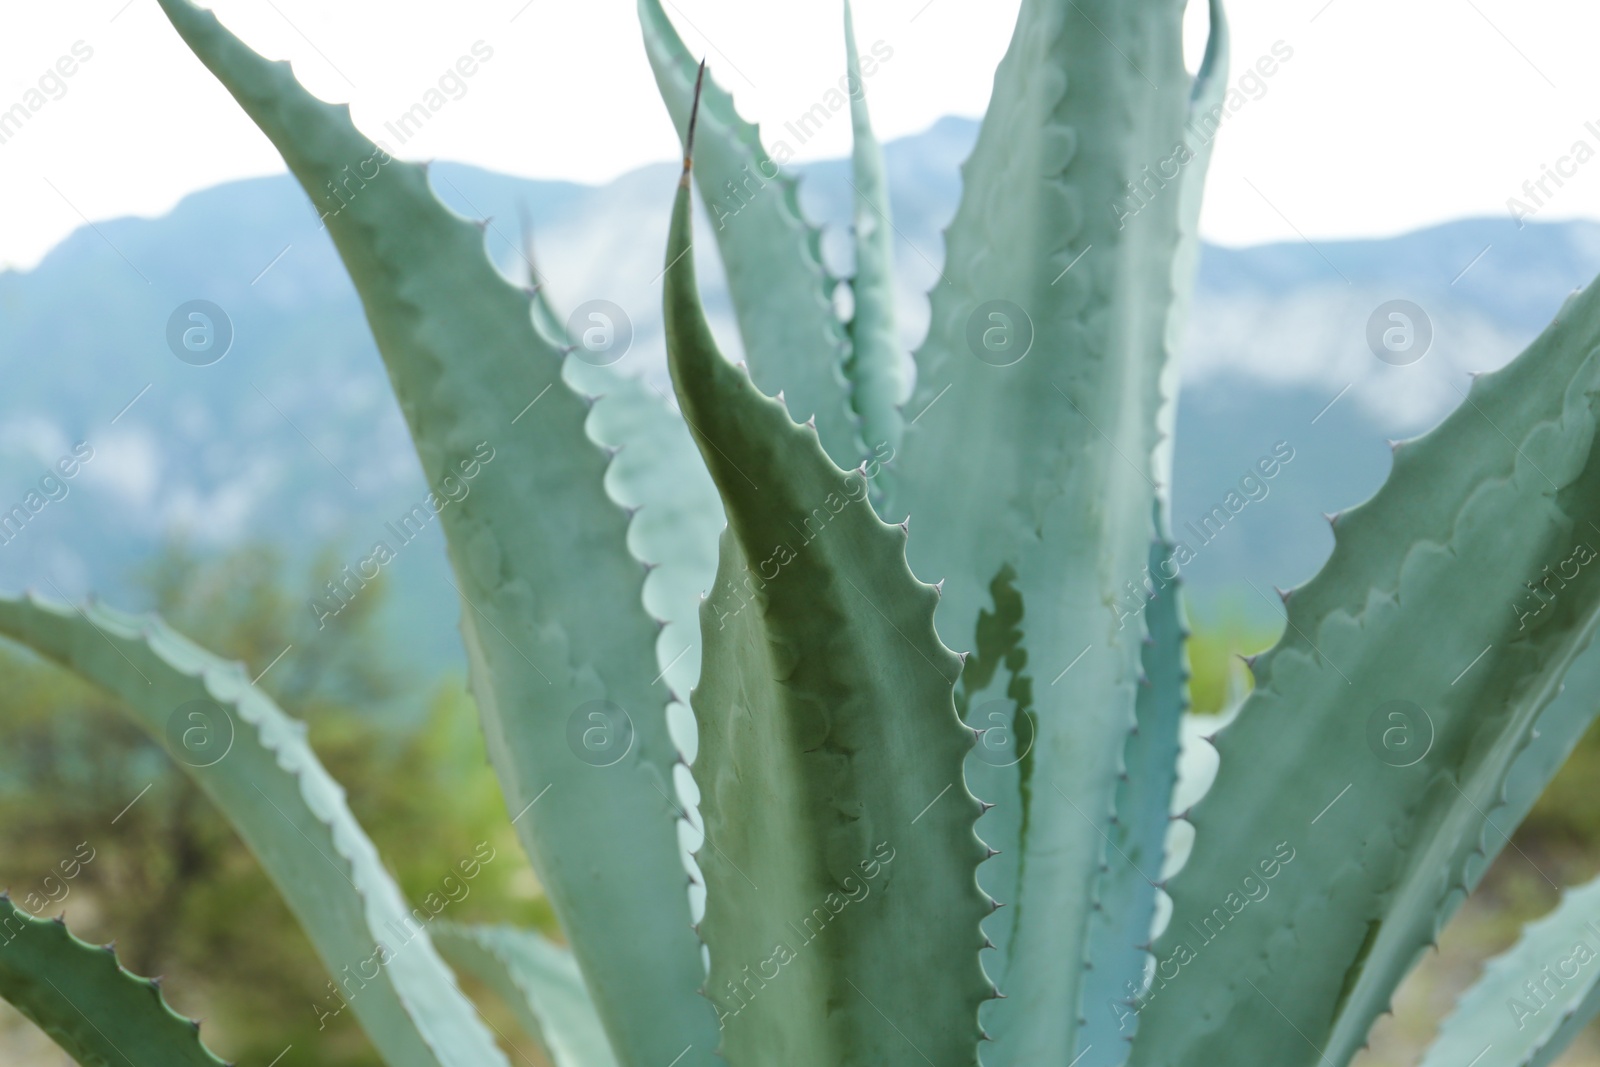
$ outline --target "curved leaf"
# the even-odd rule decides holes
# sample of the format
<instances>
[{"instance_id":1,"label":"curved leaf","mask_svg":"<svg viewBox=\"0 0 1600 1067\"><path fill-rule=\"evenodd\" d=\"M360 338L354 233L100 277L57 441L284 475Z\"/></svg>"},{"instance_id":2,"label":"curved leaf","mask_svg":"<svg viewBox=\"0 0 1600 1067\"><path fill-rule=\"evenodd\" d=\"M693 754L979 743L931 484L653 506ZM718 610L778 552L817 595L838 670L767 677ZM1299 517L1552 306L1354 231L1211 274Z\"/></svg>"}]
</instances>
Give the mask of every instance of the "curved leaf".
<instances>
[{"instance_id":1,"label":"curved leaf","mask_svg":"<svg viewBox=\"0 0 1600 1067\"><path fill-rule=\"evenodd\" d=\"M1157 978L1141 1010L1135 1065L1208 1064L1242 1046L1279 1065L1348 1061L1398 984L1464 894L1488 821L1537 719L1600 622L1600 567L1592 566L1600 530L1600 453L1596 453L1596 394L1600 384L1600 295L1593 285L1570 299L1553 325L1506 369L1476 378L1464 403L1429 435L1397 446L1391 476L1372 500L1335 518L1333 553L1319 575L1287 599L1288 627L1280 642L1254 664L1258 684L1233 723L1216 737L1221 764L1215 784L1190 816L1197 832L1191 860L1170 884L1174 915L1157 947Z\"/></svg>"},{"instance_id":2,"label":"curved leaf","mask_svg":"<svg viewBox=\"0 0 1600 1067\"><path fill-rule=\"evenodd\" d=\"M456 967L481 979L513 1009L525 1031L541 1041L554 1067L615 1067L615 1062L603 1029L572 954L533 931L507 926L469 926L443 924L433 933L439 949Z\"/></svg>"},{"instance_id":3,"label":"curved leaf","mask_svg":"<svg viewBox=\"0 0 1600 1067\"><path fill-rule=\"evenodd\" d=\"M374 847L349 810L343 790L326 772L306 742L306 729L250 683L242 665L220 659L181 636L156 617L127 615L97 604L76 609L31 598L0 598L0 633L57 662L120 698L136 722L167 750L230 820L293 912L334 979L319 1000L318 1013L329 1016L352 1010L389 1067L476 1067L508 1064L430 943L425 917L419 922L384 867Z\"/></svg>"},{"instance_id":4,"label":"curved leaf","mask_svg":"<svg viewBox=\"0 0 1600 1067\"><path fill-rule=\"evenodd\" d=\"M674 206L666 273L665 314L670 368L683 409L728 513L716 586L702 609L703 669L693 700L701 746L693 767L705 829L706 914L700 928L711 957L708 993L720 1016L725 1057L736 1067L773 1063L805 1067L976 1064L977 1005L992 992L978 961L980 919L990 908L974 877L985 851L973 830L979 807L962 784L962 761L973 742L954 712L953 689L960 661L938 641L931 624L937 591L913 578L904 558L905 531L881 522L867 499L867 473L840 471L826 456L810 426L801 426L718 353L700 310L691 244L688 164Z\"/></svg>"},{"instance_id":5,"label":"curved leaf","mask_svg":"<svg viewBox=\"0 0 1600 1067\"><path fill-rule=\"evenodd\" d=\"M584 437L589 404L561 381L563 353L534 326L529 296L509 284L487 260L479 227L448 212L431 193L423 167L390 158L352 126L345 106L329 106L302 90L283 63L267 63L187 0L162 0L163 8L190 46L273 142L321 212L362 300L431 486L473 477L470 495L437 505L455 573L471 679L491 754L519 834L576 954L621 1060L632 1067L657 1067L692 1049L682 1067L705 1061L715 1040L712 1014L694 991L703 980L674 829L670 769L676 758L664 712L669 697L656 661L657 628L640 604L646 569L627 552L627 517L603 489L607 457Z\"/></svg>"},{"instance_id":6,"label":"curved leaf","mask_svg":"<svg viewBox=\"0 0 1600 1067\"><path fill-rule=\"evenodd\" d=\"M718 536L725 523L721 502L682 417L652 383L608 368L569 362L566 378L575 387L601 396L585 427L593 441L616 453L606 472L605 485L610 497L634 514L628 530L629 549L649 569L643 592L645 609L664 624L656 643L658 667L674 694L686 694L699 674L700 654L698 615L701 598L710 590L716 570Z\"/></svg>"},{"instance_id":7,"label":"curved leaf","mask_svg":"<svg viewBox=\"0 0 1600 1067\"><path fill-rule=\"evenodd\" d=\"M527 216L525 205L519 205L520 253L527 267L528 283L525 288L529 293L531 313L536 329L543 334L543 338L551 347L571 344L564 321L557 314L551 302L540 272L536 264L532 225Z\"/></svg>"},{"instance_id":8,"label":"curved leaf","mask_svg":"<svg viewBox=\"0 0 1600 1067\"><path fill-rule=\"evenodd\" d=\"M1093 1063L1103 1065L1123 1062L1136 1029L1137 1013L1133 1010L1145 986L1149 943L1153 936L1158 884L1162 878L1182 741L1182 719L1189 706L1187 663L1180 597L1172 542L1159 540L1152 544L1149 567L1154 578L1144 613L1148 641L1143 652L1144 673L1136 699L1136 723L1124 749L1124 776L1117 785L1114 820L1107 832L1110 849L1090 927L1088 957L1094 965L1083 983L1082 1046L1099 1049Z\"/></svg>"},{"instance_id":9,"label":"curved leaf","mask_svg":"<svg viewBox=\"0 0 1600 1067\"><path fill-rule=\"evenodd\" d=\"M731 96L706 77L700 102L695 173L718 243L751 377L768 396L784 392L791 412L814 418L822 445L836 464L849 469L865 457L844 374L848 342L833 305L834 282L821 261L819 232L805 221L799 209L797 181L763 148L758 128L739 117ZM681 138L685 135L693 103L698 67L657 0L637 0L647 53L664 101Z\"/></svg>"},{"instance_id":10,"label":"curved leaf","mask_svg":"<svg viewBox=\"0 0 1600 1067\"><path fill-rule=\"evenodd\" d=\"M1461 996L1452 1015L1443 1022L1437 1039L1423 1059L1420 1067L1453 1067L1475 1061L1485 1067L1543 1067L1554 1062L1578 1031L1600 1012L1600 879L1567 891L1553 911L1526 926L1518 943L1488 963L1479 981Z\"/></svg>"},{"instance_id":11,"label":"curved leaf","mask_svg":"<svg viewBox=\"0 0 1600 1067\"><path fill-rule=\"evenodd\" d=\"M1488 825L1484 832L1481 853L1468 860L1466 882L1468 889L1475 887L1491 863L1534 806L1600 712L1600 645L1592 644L1578 656L1563 677L1557 694L1537 717L1531 737L1510 766L1500 804L1489 811Z\"/></svg>"},{"instance_id":12,"label":"curved leaf","mask_svg":"<svg viewBox=\"0 0 1600 1067\"><path fill-rule=\"evenodd\" d=\"M164 1067L224 1067L224 1062L204 1047L199 1036L200 1024L175 1012L165 1003L158 981L138 977L120 967L113 948L92 946L71 935L64 922L36 919L17 907L6 894L0 893L0 995L53 1039L66 1052L86 1067L108 1064L160 1064Z\"/></svg>"},{"instance_id":13,"label":"curved leaf","mask_svg":"<svg viewBox=\"0 0 1600 1067\"><path fill-rule=\"evenodd\" d=\"M1137 999L1145 990L1157 895L1153 879L1161 879L1180 749L1181 719L1189 705L1179 559L1171 535L1171 472L1179 388L1179 360L1201 245L1198 228L1204 185L1228 75L1229 32L1221 0L1209 0L1210 30L1204 59L1193 86L1183 141L1194 156L1184 166L1179 189L1179 237L1172 261L1173 286L1164 339L1166 358L1160 373L1160 405L1156 414L1157 444L1151 461L1158 499L1155 516L1157 534L1139 595L1145 597L1144 622L1147 636L1135 712L1136 724L1124 752L1124 778L1118 783L1105 872L1098 887L1087 958L1093 963L1084 980L1080 1013L1085 1022L1080 1046L1098 1048L1091 1067L1110 1067L1126 1060L1137 1024Z\"/></svg>"},{"instance_id":14,"label":"curved leaf","mask_svg":"<svg viewBox=\"0 0 1600 1067\"><path fill-rule=\"evenodd\" d=\"M1495 1056L1484 1059L1484 1067L1526 1063L1540 1066L1553 1061L1595 1013L1581 1004L1566 1011L1558 1005L1554 1013L1563 1016L1558 1023L1549 1021L1552 994L1567 995L1565 979L1549 984L1542 975L1534 979L1538 987L1532 995L1518 984L1529 980L1529 974L1514 975L1518 964L1491 962L1481 980L1459 1000L1453 1016L1446 1020L1422 1067L1436 1067L1455 1050L1486 1033L1485 1042L1471 1056L1488 1051L1487 1044L1495 1045ZM1575 747L1600 710L1600 645L1591 644L1565 673L1559 693L1539 715L1527 746L1515 757L1505 782L1503 802L1490 812L1480 851L1468 859L1465 882L1470 893ZM1578 898L1591 900L1586 920L1600 921L1600 907L1593 906L1597 882L1570 892L1560 907L1542 922L1556 924L1558 911L1580 923ZM1531 939L1537 923L1529 926L1524 940ZM1500 958L1504 959L1522 951L1520 946ZM1578 991L1573 990L1571 1004L1577 1004ZM1546 1023L1528 1030L1541 1017Z\"/></svg>"},{"instance_id":15,"label":"curved leaf","mask_svg":"<svg viewBox=\"0 0 1600 1067\"><path fill-rule=\"evenodd\" d=\"M917 380L903 449L890 482L892 515L909 514L920 533L909 546L913 571L927 579L947 579L937 625L947 644L984 652L979 620L995 581L1009 582L1021 604L1013 660L1028 665L1032 704L1016 713L1037 725L1030 755L1004 772L969 759L974 792L995 804L978 829L1002 854L980 871L980 883L1008 908L984 926L998 946L984 963L1008 998L985 1007L982 1020L996 1041L982 1050L988 1067L1068 1064L1087 1050L1079 1030L1101 870L1119 861L1107 842L1143 664L1143 593L1161 471L1157 463L1182 199L1158 172L1184 138L1193 80L1183 65L1181 0L1024 0L973 154L963 168L963 199L947 232L944 274L931 294L929 335L916 354ZM1114 1061L1120 1052L1098 1047L1083 1066Z\"/></svg>"},{"instance_id":16,"label":"curved leaf","mask_svg":"<svg viewBox=\"0 0 1600 1067\"><path fill-rule=\"evenodd\" d=\"M1169 508L1173 449L1180 384L1180 366L1177 357L1184 343L1201 249L1199 226L1205 182L1217 132L1225 113L1221 107L1228 90L1231 38L1222 0L1209 0L1209 32L1205 54L1191 90L1187 121L1182 131L1182 142L1191 156L1182 166L1177 192L1179 237L1171 258L1173 285L1165 336L1167 359L1160 378L1161 405L1157 415L1159 443L1155 451L1154 479Z\"/></svg>"},{"instance_id":17,"label":"curved leaf","mask_svg":"<svg viewBox=\"0 0 1600 1067\"><path fill-rule=\"evenodd\" d=\"M848 328L851 351L844 370L851 383L851 404L859 419L862 442L880 459L886 459L899 449L905 421L899 409L910 393L910 366L902 351L895 312L894 263L894 232L885 159L871 126L849 0L844 5L849 96L853 128L854 229L856 270L851 283L855 310Z\"/></svg>"},{"instance_id":18,"label":"curved leaf","mask_svg":"<svg viewBox=\"0 0 1600 1067\"><path fill-rule=\"evenodd\" d=\"M698 621L699 605L715 580L717 538L725 522L720 500L682 418L653 384L604 368L568 362L569 382L605 395L595 406L587 427L596 442L617 451L607 473L606 486L613 499L636 512L629 528L629 549L650 568L644 591L645 605L661 626L656 646L658 670L674 696L667 712L674 742L686 760L693 761L698 745L692 713L684 701L700 672L702 650ZM693 836L680 829L681 858L691 877L691 914L700 879L692 854ZM692 800L677 792L677 810L697 829Z\"/></svg>"}]
</instances>

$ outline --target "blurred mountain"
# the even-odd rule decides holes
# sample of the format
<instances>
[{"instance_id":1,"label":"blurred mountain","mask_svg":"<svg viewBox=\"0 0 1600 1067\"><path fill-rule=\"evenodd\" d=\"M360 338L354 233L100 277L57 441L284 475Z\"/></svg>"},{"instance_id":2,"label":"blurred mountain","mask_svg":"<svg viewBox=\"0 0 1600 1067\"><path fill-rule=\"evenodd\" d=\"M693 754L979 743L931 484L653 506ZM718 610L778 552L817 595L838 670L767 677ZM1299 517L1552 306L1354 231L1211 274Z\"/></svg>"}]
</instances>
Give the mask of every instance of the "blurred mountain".
<instances>
[{"instance_id":1,"label":"blurred mountain","mask_svg":"<svg viewBox=\"0 0 1600 1067\"><path fill-rule=\"evenodd\" d=\"M0 396L0 519L20 504L29 517L18 531L0 525L0 586L78 597L92 588L122 604L137 599L125 576L174 533L204 547L264 539L303 557L331 541L351 564L427 490L354 291L306 199L287 174L226 184L188 197L162 219L112 219L80 228L31 271L0 273L0 353L10 386ZM1276 616L1268 585L1290 586L1310 577L1332 544L1322 515L1367 498L1388 470L1386 439L1415 435L1455 406L1471 372L1500 367L1549 321L1566 295L1600 271L1600 225L1586 222L1517 226L1509 220L1469 220L1388 239L1205 249L1185 349L1176 470L1175 527L1197 553L1186 572L1192 603L1202 614L1231 604L1250 616ZM624 367L665 382L658 281L676 165L646 166L601 187L523 180L442 162L431 169L438 196L464 215L491 218L484 235L490 256L518 283L530 277L520 238L524 216L536 236L538 269L558 309L601 297L624 307L636 337ZM953 214L976 123L947 118L922 134L888 144L905 340L911 348L927 327L926 290L937 280L943 229ZM436 523L387 569L395 584L390 626L419 665L459 664L454 603ZM828 229L823 250L837 271L849 273L849 164L833 160L803 167L802 207ZM1417 304L1431 326L1432 342L1422 360L1400 367L1378 360L1368 342L1369 319L1393 299ZM200 367L176 358L167 338L175 309L199 299L223 309L233 335L225 359ZM740 349L715 256L701 256L702 285L715 328L730 354ZM1281 463L1272 479L1245 484L1247 505L1224 524L1212 512L1275 447ZM81 441L93 454L69 479L45 480Z\"/></svg>"}]
</instances>

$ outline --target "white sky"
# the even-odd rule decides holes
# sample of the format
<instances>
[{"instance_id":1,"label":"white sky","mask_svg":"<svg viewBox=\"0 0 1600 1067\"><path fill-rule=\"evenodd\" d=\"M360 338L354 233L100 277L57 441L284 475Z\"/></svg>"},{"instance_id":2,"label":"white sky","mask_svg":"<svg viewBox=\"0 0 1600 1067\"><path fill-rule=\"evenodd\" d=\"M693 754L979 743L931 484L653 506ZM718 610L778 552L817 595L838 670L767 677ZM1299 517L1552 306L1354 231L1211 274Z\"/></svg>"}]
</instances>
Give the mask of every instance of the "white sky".
<instances>
[{"instance_id":1,"label":"white sky","mask_svg":"<svg viewBox=\"0 0 1600 1067\"><path fill-rule=\"evenodd\" d=\"M1269 240L1390 234L1457 217L1506 212L1506 200L1583 138L1600 150L1600 5L1541 0L1231 0L1235 79L1281 39L1295 54L1224 130L1214 162L1202 230L1213 241L1236 245ZM602 181L640 164L674 157L676 142L649 75L631 0L454 0L217 0L223 20L261 53L293 60L300 79L325 99L351 101L357 122L376 137L481 38L494 56L399 154L459 160L518 175ZM225 180L281 171L276 153L182 45L152 0L74 0L70 3L12 5L0 46L0 111L17 102L80 39L94 55L0 152L0 265L28 266L85 218L163 214L184 194ZM981 115L1019 0L856 0L857 37L864 48L881 38L895 54L867 84L876 125L884 138L920 131L943 114ZM816 102L842 71L842 32L836 0L812 0L780 7L772 0L668 0L667 6L692 49L703 51L746 115L775 129ZM1581 166L1536 217L1600 217L1600 158ZM850 124L838 121L801 148L800 159L844 154ZM1189 12L1198 47L1204 11Z\"/></svg>"}]
</instances>

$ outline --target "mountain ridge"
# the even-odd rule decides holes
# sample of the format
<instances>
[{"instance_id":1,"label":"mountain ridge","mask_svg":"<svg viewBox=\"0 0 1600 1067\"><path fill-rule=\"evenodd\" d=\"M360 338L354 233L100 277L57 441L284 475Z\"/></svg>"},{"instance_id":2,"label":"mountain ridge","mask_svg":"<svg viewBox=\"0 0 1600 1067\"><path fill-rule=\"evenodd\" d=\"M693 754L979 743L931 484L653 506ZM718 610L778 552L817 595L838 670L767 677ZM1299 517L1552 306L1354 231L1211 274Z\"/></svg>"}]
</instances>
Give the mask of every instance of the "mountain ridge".
<instances>
[{"instance_id":1,"label":"mountain ridge","mask_svg":"<svg viewBox=\"0 0 1600 1067\"><path fill-rule=\"evenodd\" d=\"M343 559L358 560L387 521L425 495L422 476L355 294L307 199L287 174L240 180L188 195L163 217L110 219L77 229L28 271L0 271L0 346L14 386L0 402L0 502L18 499L80 441L95 452L66 491L0 547L0 587L36 586L76 596L94 588L126 603L140 599L127 574L174 534L214 550L248 541L277 542L302 561L327 544ZM1183 571L1195 607L1275 619L1256 592L1307 579L1332 545L1322 516L1370 496L1388 470L1386 438L1412 436L1459 403L1467 372L1500 367L1546 325L1568 292L1600 271L1600 223L1515 223L1509 219L1466 219L1387 239L1282 243L1248 248L1204 247L1185 348L1175 473L1174 526L1210 514L1280 442L1294 453L1262 495L1228 519ZM439 197L464 216L487 217L486 250L512 279L527 281L518 214L530 219L541 279L561 312L594 298L618 303L633 320L634 340L624 368L665 384L657 282L676 164L651 164L601 186L513 178L442 161L429 170ZM909 350L927 326L926 290L934 281L977 123L953 118L886 146L897 238L903 341ZM393 567L393 624L413 658L436 667L461 665L441 539L430 529ZM835 273L850 272L848 161L832 160L800 166L802 210L825 228L824 254ZM1431 327L1432 345L1422 360L1400 367L1378 359L1366 340L1375 310L1394 299L1419 305ZM222 307L233 335L226 357L203 367L177 358L167 339L175 311L198 299ZM741 350L716 256L701 257L702 285L713 327L730 355Z\"/></svg>"}]
</instances>

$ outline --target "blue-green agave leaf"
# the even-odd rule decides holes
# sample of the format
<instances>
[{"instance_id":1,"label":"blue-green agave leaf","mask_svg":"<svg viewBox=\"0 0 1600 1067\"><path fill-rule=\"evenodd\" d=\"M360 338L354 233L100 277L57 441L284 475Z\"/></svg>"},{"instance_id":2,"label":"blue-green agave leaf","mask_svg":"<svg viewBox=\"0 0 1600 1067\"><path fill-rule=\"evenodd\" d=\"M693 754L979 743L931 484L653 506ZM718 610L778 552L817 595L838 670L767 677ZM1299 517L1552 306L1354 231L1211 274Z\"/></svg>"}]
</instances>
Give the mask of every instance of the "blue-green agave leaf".
<instances>
[{"instance_id":1,"label":"blue-green agave leaf","mask_svg":"<svg viewBox=\"0 0 1600 1067\"><path fill-rule=\"evenodd\" d=\"M264 692L252 685L242 665L217 658L152 616L128 615L95 603L79 608L29 598L0 598L0 633L57 662L121 699L134 721L159 742L227 817L288 904L333 978L316 1003L322 1017L352 1010L389 1067L506 1067L507 1062L428 938L429 911L410 908L346 804L344 791L326 772L307 743L305 725L287 716Z\"/></svg>"},{"instance_id":2,"label":"blue-green agave leaf","mask_svg":"<svg viewBox=\"0 0 1600 1067\"><path fill-rule=\"evenodd\" d=\"M1486 870L1539 799L1600 712L1600 645L1590 644L1567 670L1558 692L1535 721L1533 733L1522 751L1515 758L1505 781L1504 797L1499 805L1490 811L1480 854L1469 859L1465 881L1469 890L1476 886Z\"/></svg>"},{"instance_id":3,"label":"blue-green agave leaf","mask_svg":"<svg viewBox=\"0 0 1600 1067\"><path fill-rule=\"evenodd\" d=\"M700 656L698 613L701 599L710 588L716 574L718 537L725 523L721 502L681 414L671 407L668 397L645 379L569 360L566 380L582 391L600 396L585 428L596 443L615 453L604 480L611 498L634 514L628 529L628 547L648 568L643 601L650 614L665 623L657 639L657 664L673 694L686 694L699 674Z\"/></svg>"},{"instance_id":4,"label":"blue-green agave leaf","mask_svg":"<svg viewBox=\"0 0 1600 1067\"><path fill-rule=\"evenodd\" d=\"M112 946L97 947L72 936L64 922L35 918L17 907L9 897L0 892L0 996L38 1026L84 1067L129 1063L161 1065L165 1067L224 1067L224 1062L204 1047L199 1036L200 1024L173 1011L164 1000L158 982L133 975L120 966Z\"/></svg>"},{"instance_id":5,"label":"blue-green agave leaf","mask_svg":"<svg viewBox=\"0 0 1600 1067\"><path fill-rule=\"evenodd\" d=\"M948 644L985 653L978 623L1002 577L1020 601L1019 638L1008 658L1027 663L1032 704L1014 714L1035 725L1029 756L1004 769L968 760L973 791L996 806L980 822L979 833L1002 852L979 871L982 886L1009 907L984 926L998 946L984 964L1008 998L984 1007L988 1067L1066 1064L1085 1051L1081 1027L1091 930L1102 870L1119 861L1108 843L1144 660L1144 583L1155 527L1160 413L1176 282L1172 260L1182 232L1180 190L1158 173L1183 142L1194 82L1182 63L1182 0L1024 0L972 157L963 166L963 198L946 236L946 267L931 295L929 335L920 350L904 448L891 473L890 513L913 518L912 565L919 577L947 580L937 625Z\"/></svg>"},{"instance_id":6,"label":"blue-green agave leaf","mask_svg":"<svg viewBox=\"0 0 1600 1067\"><path fill-rule=\"evenodd\" d=\"M1455 1067L1472 1062L1482 1067L1543 1067L1554 1062L1575 1035L1600 1011L1600 879L1565 892L1557 908L1526 927L1514 947L1488 962L1479 981L1461 996L1452 1015L1443 1022L1437 1038L1422 1061L1421 1067Z\"/></svg>"},{"instance_id":7,"label":"blue-green agave leaf","mask_svg":"<svg viewBox=\"0 0 1600 1067\"><path fill-rule=\"evenodd\" d=\"M1175 190L1179 205L1179 238L1172 257L1173 287L1165 338L1167 360L1161 374L1161 405L1157 415L1158 446L1155 451L1155 480L1165 504L1170 507L1173 447L1180 388L1180 364L1177 357L1184 343L1201 249L1199 226L1205 182L1217 134L1225 113L1222 106L1228 90L1230 36L1222 0L1209 0L1210 31L1203 60L1192 87L1188 116L1181 142L1188 154L1186 161L1180 152L1176 157L1180 171Z\"/></svg>"},{"instance_id":8,"label":"blue-green agave leaf","mask_svg":"<svg viewBox=\"0 0 1600 1067\"><path fill-rule=\"evenodd\" d=\"M895 311L894 232L885 157L872 131L850 5L845 1L845 35L853 135L854 236L856 269L851 283L855 309L848 327L851 349L845 368L851 387L851 404L860 422L860 434L865 445L880 461L890 458L900 447L904 423L900 408L910 396L910 363L902 351Z\"/></svg>"},{"instance_id":9,"label":"blue-green agave leaf","mask_svg":"<svg viewBox=\"0 0 1600 1067\"><path fill-rule=\"evenodd\" d=\"M914 579L904 558L905 530L880 521L868 499L868 467L847 474L828 459L811 427L798 424L719 353L704 320L694 279L688 167L674 206L667 259L665 313L670 368L677 394L728 515L716 584L702 610L703 666L693 700L701 745L693 767L706 839L697 855L706 879L707 905L700 928L712 962L707 991L723 1027L723 1054L733 1066L846 1067L976 1064L977 1006L993 992L978 962L981 917L991 908L974 877L986 850L973 831L979 807L962 782L962 761L974 740L956 716L952 692L961 665L932 630L937 590Z\"/></svg>"},{"instance_id":10,"label":"blue-green agave leaf","mask_svg":"<svg viewBox=\"0 0 1600 1067\"><path fill-rule=\"evenodd\" d=\"M1136 725L1124 753L1124 777L1118 784L1105 873L1098 890L1080 1013L1085 1022L1079 1047L1096 1049L1092 1067L1109 1067L1124 1061L1138 1021L1133 1009L1146 984L1156 902L1154 879L1161 879L1180 741L1181 716L1189 706L1179 561L1170 539L1171 471L1179 387L1179 359L1200 251L1199 222L1204 184L1227 81L1229 37L1221 0L1209 0L1210 31L1205 55L1191 92L1190 118L1182 137L1191 154L1179 180L1179 239L1173 258L1173 287L1164 342L1166 354L1160 377L1160 406L1156 416L1158 439L1152 462L1158 499L1155 521L1158 533L1144 579L1146 645L1142 653L1143 675L1136 701Z\"/></svg>"},{"instance_id":11,"label":"blue-green agave leaf","mask_svg":"<svg viewBox=\"0 0 1600 1067\"><path fill-rule=\"evenodd\" d=\"M161 0L179 33L277 147L323 216L362 300L430 485L471 476L471 494L439 507L455 577L471 679L489 749L520 837L574 949L622 1064L655 1067L691 1050L682 1066L703 1062L715 1042L714 1016L694 991L704 980L674 828L671 770L676 754L665 723L669 695L655 655L658 627L640 605L646 569L626 551L628 516L604 491L607 455L584 437L590 404L562 381L564 351L535 326L529 296L502 278L485 256L480 228L438 204L422 167L391 158L351 125L347 107L324 104L298 86L285 63L268 63L188 0Z\"/></svg>"},{"instance_id":12,"label":"blue-green agave leaf","mask_svg":"<svg viewBox=\"0 0 1600 1067\"><path fill-rule=\"evenodd\" d=\"M463 972L479 978L510 1006L526 1032L540 1041L554 1067L613 1067L617 1064L572 953L534 931L508 926L467 926L441 923L433 938L442 954Z\"/></svg>"},{"instance_id":13,"label":"blue-green agave leaf","mask_svg":"<svg viewBox=\"0 0 1600 1067\"><path fill-rule=\"evenodd\" d=\"M535 326L549 346L566 346L572 343L567 333L565 322L557 313L550 299L543 277L536 264L533 230L525 209L519 205L520 241L520 254L526 268L528 282L526 289L530 291L531 313Z\"/></svg>"},{"instance_id":14,"label":"blue-green agave leaf","mask_svg":"<svg viewBox=\"0 0 1600 1067\"><path fill-rule=\"evenodd\" d=\"M1114 819L1107 831L1109 850L1091 923L1088 957L1093 966L1083 982L1082 1047L1096 1049L1095 1064L1122 1063L1138 1024L1134 1007L1145 986L1158 886L1163 876L1174 788L1178 777L1182 716L1189 706L1183 624L1172 542L1163 539L1152 543L1149 564L1153 578L1144 616L1149 638L1143 652L1144 675L1136 699L1136 723L1124 749L1124 776L1117 785Z\"/></svg>"},{"instance_id":15,"label":"blue-green agave leaf","mask_svg":"<svg viewBox=\"0 0 1600 1067\"><path fill-rule=\"evenodd\" d=\"M1423 1067L1438 1067L1466 1045L1486 1035L1473 1054L1457 1058L1461 1063L1485 1053L1479 1067L1505 1067L1516 1063L1541 1065L1554 1061L1600 1006L1600 999L1594 996L1593 977L1584 974L1592 961L1582 949L1575 954L1583 958L1578 967L1567 966L1567 978L1537 975L1533 991L1522 984L1548 960L1529 968L1509 961L1529 954L1521 945L1492 962L1478 984L1462 997L1424 1061ZM1514 760L1506 779L1502 804L1490 811L1480 851L1468 859L1464 883L1470 893L1600 712L1600 646L1592 643L1567 671L1558 694L1538 717L1530 740ZM1560 927L1559 914L1567 914L1566 924L1600 921L1596 882L1569 893L1559 909L1541 922ZM1557 963L1574 956L1575 943L1551 958ZM1529 945L1536 941L1534 923L1523 938ZM1591 936L1580 937L1591 951L1600 945ZM1552 1007L1559 1020L1551 1021ZM1581 977L1585 982L1569 989Z\"/></svg>"},{"instance_id":16,"label":"blue-green agave leaf","mask_svg":"<svg viewBox=\"0 0 1600 1067\"><path fill-rule=\"evenodd\" d=\"M757 127L739 117L731 96L707 76L699 108L695 172L719 247L751 377L767 395L784 394L791 412L814 419L822 445L836 464L849 470L865 458L844 372L848 341L833 304L834 280L821 262L820 233L805 221L799 208L797 181L763 147ZM661 94L681 139L685 134L693 103L698 66L657 0L637 0L645 45Z\"/></svg>"},{"instance_id":17,"label":"blue-green agave leaf","mask_svg":"<svg viewBox=\"0 0 1600 1067\"><path fill-rule=\"evenodd\" d=\"M1397 445L1390 477L1373 499L1334 518L1334 551L1318 576L1286 598L1288 625L1280 643L1253 664L1258 684L1233 723L1216 736L1221 768L1211 789L1190 816L1197 832L1191 859L1170 884L1174 915L1156 947L1156 979L1141 1004L1135 1065L1209 1064L1243 1046L1269 1063L1348 1063L1398 984L1466 891L1514 762L1600 620L1600 568L1592 567L1600 530L1600 453L1596 453L1596 396L1600 378L1600 296L1592 285L1569 300L1555 322L1507 368L1475 379L1461 406L1426 437Z\"/></svg>"}]
</instances>

